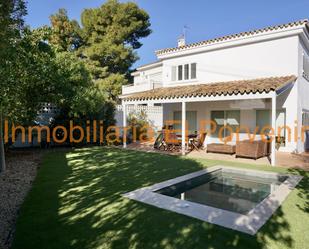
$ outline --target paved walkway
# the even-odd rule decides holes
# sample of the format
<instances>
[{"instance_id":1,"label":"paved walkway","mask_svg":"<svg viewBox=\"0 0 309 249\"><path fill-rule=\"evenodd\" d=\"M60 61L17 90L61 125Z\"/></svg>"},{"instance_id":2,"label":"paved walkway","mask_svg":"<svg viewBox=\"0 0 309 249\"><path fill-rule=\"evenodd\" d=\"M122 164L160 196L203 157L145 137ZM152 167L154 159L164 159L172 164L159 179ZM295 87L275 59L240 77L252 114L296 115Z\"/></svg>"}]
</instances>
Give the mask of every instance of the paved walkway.
<instances>
[{"instance_id":1,"label":"paved walkway","mask_svg":"<svg viewBox=\"0 0 309 249\"><path fill-rule=\"evenodd\" d=\"M221 160L228 161L245 163L252 164L267 165L271 165L269 159L266 157L261 158L256 160L252 159L242 158L236 158L235 155L222 154L212 153L207 153L203 150L199 150L201 151L196 151L188 152L186 156L193 158L199 158L215 160ZM293 168L300 168L309 171L309 153L297 154L288 153L284 152L276 152L276 160L277 160L276 164L279 166ZM131 149L143 151L167 154L181 155L181 152L172 152L174 153L163 151L157 150L153 148L153 142L149 142L147 143L134 143L127 145L127 149Z\"/></svg>"}]
</instances>

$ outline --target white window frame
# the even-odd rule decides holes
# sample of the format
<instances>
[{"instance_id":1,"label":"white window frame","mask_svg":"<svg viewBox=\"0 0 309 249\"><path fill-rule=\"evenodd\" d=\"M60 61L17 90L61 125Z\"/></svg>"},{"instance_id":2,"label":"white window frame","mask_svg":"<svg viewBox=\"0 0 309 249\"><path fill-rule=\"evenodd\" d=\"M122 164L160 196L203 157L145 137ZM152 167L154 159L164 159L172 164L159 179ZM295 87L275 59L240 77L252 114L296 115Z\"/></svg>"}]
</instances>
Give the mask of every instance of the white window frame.
<instances>
[{"instance_id":1,"label":"white window frame","mask_svg":"<svg viewBox=\"0 0 309 249\"><path fill-rule=\"evenodd\" d=\"M309 81L309 55L308 57L307 53L303 52L303 65L302 69L303 73L303 77L308 81Z\"/></svg>"},{"instance_id":2,"label":"white window frame","mask_svg":"<svg viewBox=\"0 0 309 249\"><path fill-rule=\"evenodd\" d=\"M197 76L198 78L197 71L197 63L195 62L188 62L186 63L174 65L171 68L171 81L176 83L183 82L192 82L197 81ZM192 64L196 64L196 77L194 78L192 78L191 73L191 66ZM182 66L182 78L180 81L178 75L179 71L179 66ZM188 65L188 79L185 79L185 65ZM172 74L176 73L175 74L175 75Z\"/></svg>"}]
</instances>

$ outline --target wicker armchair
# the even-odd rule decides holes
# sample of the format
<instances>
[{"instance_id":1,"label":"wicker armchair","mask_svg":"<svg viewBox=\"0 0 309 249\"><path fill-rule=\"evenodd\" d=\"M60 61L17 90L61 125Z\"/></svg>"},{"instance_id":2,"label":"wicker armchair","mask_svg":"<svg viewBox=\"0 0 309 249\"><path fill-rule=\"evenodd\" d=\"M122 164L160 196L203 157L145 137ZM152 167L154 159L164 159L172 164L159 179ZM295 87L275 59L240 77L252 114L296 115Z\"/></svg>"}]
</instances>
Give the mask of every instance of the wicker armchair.
<instances>
[{"instance_id":1,"label":"wicker armchair","mask_svg":"<svg viewBox=\"0 0 309 249\"><path fill-rule=\"evenodd\" d=\"M245 141L240 141L236 143L236 157L243 157L257 159L268 155L268 149L267 142L266 142L262 140L251 141L249 140L243 140Z\"/></svg>"}]
</instances>

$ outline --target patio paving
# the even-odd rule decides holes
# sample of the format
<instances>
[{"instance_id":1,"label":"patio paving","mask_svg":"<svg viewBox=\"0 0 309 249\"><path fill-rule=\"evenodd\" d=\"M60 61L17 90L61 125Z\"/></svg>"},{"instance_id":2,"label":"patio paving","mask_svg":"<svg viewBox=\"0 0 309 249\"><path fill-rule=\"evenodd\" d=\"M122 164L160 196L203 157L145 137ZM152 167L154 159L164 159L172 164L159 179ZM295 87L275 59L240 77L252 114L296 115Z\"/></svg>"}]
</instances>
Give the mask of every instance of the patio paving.
<instances>
[{"instance_id":1,"label":"patio paving","mask_svg":"<svg viewBox=\"0 0 309 249\"><path fill-rule=\"evenodd\" d=\"M265 157L257 159L257 160L245 158L236 158L235 155L224 154L212 153L208 153L207 154L205 150L187 152L186 156L193 158L198 158L214 160L219 160L237 162L250 164L263 165L271 165L269 158ZM309 153L296 154L292 153L282 152L276 152L276 160L277 160L276 164L283 167L295 168L299 168L304 170L309 171ZM153 148L153 142L145 142L141 143L137 142L136 143L128 144L127 149L139 150L141 151L159 153L177 155L181 155L181 152L175 152L163 151L157 150Z\"/></svg>"}]
</instances>

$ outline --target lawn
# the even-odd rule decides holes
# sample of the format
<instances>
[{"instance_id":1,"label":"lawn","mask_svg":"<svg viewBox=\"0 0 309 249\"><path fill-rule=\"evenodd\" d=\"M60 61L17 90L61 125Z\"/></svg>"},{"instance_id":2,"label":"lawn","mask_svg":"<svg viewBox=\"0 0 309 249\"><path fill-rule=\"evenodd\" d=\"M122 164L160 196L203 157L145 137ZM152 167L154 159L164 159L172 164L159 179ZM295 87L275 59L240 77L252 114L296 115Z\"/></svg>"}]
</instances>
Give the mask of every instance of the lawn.
<instances>
[{"instance_id":1,"label":"lawn","mask_svg":"<svg viewBox=\"0 0 309 249\"><path fill-rule=\"evenodd\" d=\"M48 153L45 157L34 184L23 205L18 219L13 248L18 249L80 248L84 249L91 248L175 248L179 249L212 248L242 248L246 249L261 248L282 249L286 248L301 249L309 249L309 173L287 169L247 165L236 165L242 167L300 174L304 176L297 188L291 193L282 206L262 228L255 237L214 225L181 215L123 198L120 194L208 167L223 162L204 160L194 160L180 157L98 147L92 147L68 152L62 151ZM235 167L232 163L224 163Z\"/></svg>"}]
</instances>

